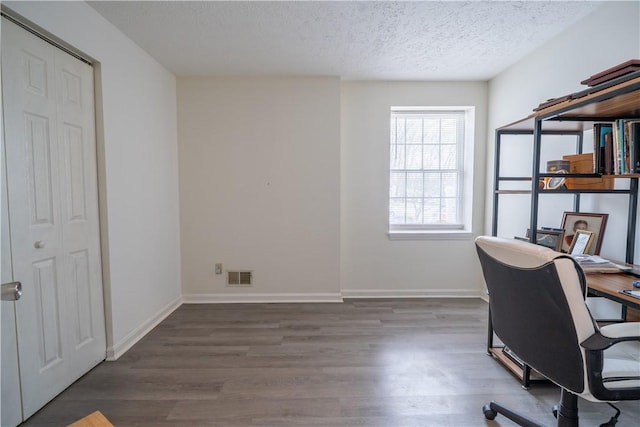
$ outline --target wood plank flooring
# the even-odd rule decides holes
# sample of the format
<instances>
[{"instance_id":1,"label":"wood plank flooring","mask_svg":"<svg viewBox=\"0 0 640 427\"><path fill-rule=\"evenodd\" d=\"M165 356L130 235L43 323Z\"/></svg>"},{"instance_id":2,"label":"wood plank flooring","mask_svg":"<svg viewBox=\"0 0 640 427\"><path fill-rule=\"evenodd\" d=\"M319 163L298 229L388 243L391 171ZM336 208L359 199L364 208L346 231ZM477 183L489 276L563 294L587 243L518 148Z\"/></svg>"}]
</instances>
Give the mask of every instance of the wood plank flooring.
<instances>
[{"instance_id":1,"label":"wood plank flooring","mask_svg":"<svg viewBox=\"0 0 640 427\"><path fill-rule=\"evenodd\" d=\"M490 400L495 400L548 424L554 424L551 408L559 398L559 389L551 384L535 384L528 391L521 388L518 381L486 353L487 303L478 299L354 299L339 303L182 305L116 362L104 362L74 384L26 422L24 426L64 426L99 409L115 426L163 427L168 426L428 426L447 427L509 426L514 424L499 415L494 422L485 420L480 408ZM608 420L614 413L608 406L579 400L581 426L596 426ZM620 402L622 413L618 426L637 426L640 410L639 402Z\"/></svg>"}]
</instances>

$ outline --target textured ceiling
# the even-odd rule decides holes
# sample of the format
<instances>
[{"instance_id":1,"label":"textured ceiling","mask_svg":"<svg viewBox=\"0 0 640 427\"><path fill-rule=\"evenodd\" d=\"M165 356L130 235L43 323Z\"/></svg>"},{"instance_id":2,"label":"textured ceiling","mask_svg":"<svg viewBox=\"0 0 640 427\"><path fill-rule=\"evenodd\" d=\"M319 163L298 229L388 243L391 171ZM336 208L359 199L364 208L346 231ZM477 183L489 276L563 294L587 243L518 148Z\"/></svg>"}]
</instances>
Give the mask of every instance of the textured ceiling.
<instances>
[{"instance_id":1,"label":"textured ceiling","mask_svg":"<svg viewBox=\"0 0 640 427\"><path fill-rule=\"evenodd\" d=\"M433 80L488 80L600 6L601 2L586 1L445 1L392 2L382 1L256 1L98 1L89 4L172 72L179 76L234 75L340 76L344 79Z\"/></svg>"}]
</instances>

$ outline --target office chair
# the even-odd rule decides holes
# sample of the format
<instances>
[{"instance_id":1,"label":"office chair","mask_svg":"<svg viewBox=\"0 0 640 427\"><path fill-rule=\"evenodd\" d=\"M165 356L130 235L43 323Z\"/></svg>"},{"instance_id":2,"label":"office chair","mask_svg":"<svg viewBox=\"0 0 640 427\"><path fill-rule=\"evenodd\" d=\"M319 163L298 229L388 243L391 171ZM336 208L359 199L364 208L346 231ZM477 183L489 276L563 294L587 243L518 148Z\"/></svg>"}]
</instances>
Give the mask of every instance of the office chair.
<instances>
[{"instance_id":1,"label":"office chair","mask_svg":"<svg viewBox=\"0 0 640 427\"><path fill-rule=\"evenodd\" d=\"M480 236L475 241L489 295L489 310L495 334L525 363L561 388L561 404L553 408L558 427L578 427L578 396L593 402L610 402L640 399L640 322L620 323L599 327L591 315L585 302L586 282L583 270L571 257L541 246L517 240ZM542 425L495 402L491 402L482 408L486 418L492 421L499 413L522 426L538 426ZM616 413L604 426L614 426L621 412L614 406Z\"/></svg>"}]
</instances>

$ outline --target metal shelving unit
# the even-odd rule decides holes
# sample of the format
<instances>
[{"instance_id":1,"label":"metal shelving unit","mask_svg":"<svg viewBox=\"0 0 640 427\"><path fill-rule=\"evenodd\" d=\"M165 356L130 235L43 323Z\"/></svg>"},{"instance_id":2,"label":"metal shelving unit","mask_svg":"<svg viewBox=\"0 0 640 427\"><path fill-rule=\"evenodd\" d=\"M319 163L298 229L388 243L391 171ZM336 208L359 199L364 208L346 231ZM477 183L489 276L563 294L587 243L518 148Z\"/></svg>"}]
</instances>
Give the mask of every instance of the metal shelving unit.
<instances>
[{"instance_id":1,"label":"metal shelving unit","mask_svg":"<svg viewBox=\"0 0 640 427\"><path fill-rule=\"evenodd\" d=\"M626 263L633 263L638 209L638 183L640 174L614 175L607 175L608 178L629 180L629 189L540 189L538 183L541 178L557 177L556 173L540 173L541 146L545 137L553 135L567 135L576 137L575 153L581 154L583 149L583 134L597 122L610 122L620 118L640 118L640 72L636 72L632 75L608 83L601 88L597 87L573 94L570 98L549 107L537 111L523 119L497 129L495 135L495 153L492 234L497 236L499 203L501 197L516 194L529 194L531 202L529 225L530 233L529 238L530 242L537 242L538 216L541 194L554 194L573 195L574 212L580 212L580 194L617 194L628 197L627 235L625 259ZM500 165L500 157L503 138L507 135L532 136L533 152L533 162L531 174L526 176L501 176ZM527 366L506 355L503 347L493 345L494 335L489 314L489 325L487 351L522 380L523 387L528 388L532 381L544 380ZM501 183L531 181L531 190L509 190L501 189ZM595 178L603 176L597 173L583 174L562 174L566 178Z\"/></svg>"}]
</instances>

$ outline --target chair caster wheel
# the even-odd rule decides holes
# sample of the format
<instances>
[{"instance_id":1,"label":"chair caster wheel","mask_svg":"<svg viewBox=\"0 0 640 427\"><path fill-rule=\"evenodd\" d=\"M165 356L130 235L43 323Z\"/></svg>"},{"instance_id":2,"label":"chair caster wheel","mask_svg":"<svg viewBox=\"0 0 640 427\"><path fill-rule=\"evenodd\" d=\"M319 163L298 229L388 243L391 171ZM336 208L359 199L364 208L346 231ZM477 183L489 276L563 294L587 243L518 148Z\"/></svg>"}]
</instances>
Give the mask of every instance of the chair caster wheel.
<instances>
[{"instance_id":1,"label":"chair caster wheel","mask_svg":"<svg viewBox=\"0 0 640 427\"><path fill-rule=\"evenodd\" d=\"M490 405L491 404L487 404L483 406L483 411L484 415L487 420L493 420L497 416L497 412L492 409Z\"/></svg>"}]
</instances>

